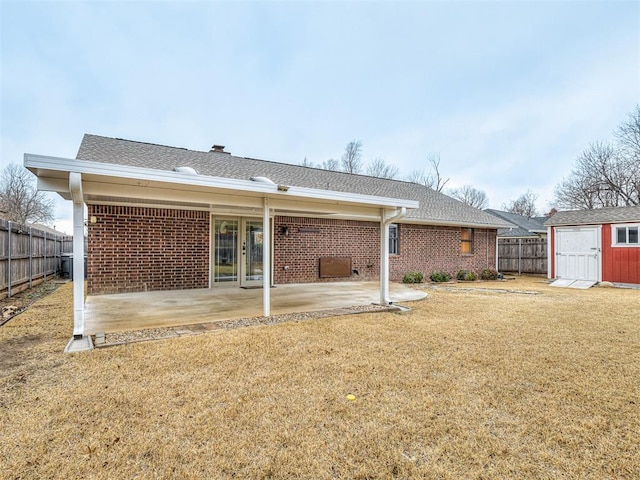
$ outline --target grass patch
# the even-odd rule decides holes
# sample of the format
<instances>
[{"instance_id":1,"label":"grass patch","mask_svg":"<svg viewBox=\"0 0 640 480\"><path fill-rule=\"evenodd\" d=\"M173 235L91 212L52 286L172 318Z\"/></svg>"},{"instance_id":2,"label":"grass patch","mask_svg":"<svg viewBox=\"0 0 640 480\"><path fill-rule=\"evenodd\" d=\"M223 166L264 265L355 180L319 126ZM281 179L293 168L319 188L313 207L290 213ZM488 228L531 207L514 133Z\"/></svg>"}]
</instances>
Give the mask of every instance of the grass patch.
<instances>
[{"instance_id":1,"label":"grass patch","mask_svg":"<svg viewBox=\"0 0 640 480\"><path fill-rule=\"evenodd\" d=\"M538 278L495 283L516 292L491 291L492 282L469 288L430 291L428 300L413 303L410 315L365 314L234 330L67 355L61 354L72 330L72 285L64 285L0 328L0 440L1 478L397 478L640 478L638 435L640 428L640 298L639 291L597 288L584 291L551 288ZM540 295L519 294L536 290Z\"/></svg>"}]
</instances>

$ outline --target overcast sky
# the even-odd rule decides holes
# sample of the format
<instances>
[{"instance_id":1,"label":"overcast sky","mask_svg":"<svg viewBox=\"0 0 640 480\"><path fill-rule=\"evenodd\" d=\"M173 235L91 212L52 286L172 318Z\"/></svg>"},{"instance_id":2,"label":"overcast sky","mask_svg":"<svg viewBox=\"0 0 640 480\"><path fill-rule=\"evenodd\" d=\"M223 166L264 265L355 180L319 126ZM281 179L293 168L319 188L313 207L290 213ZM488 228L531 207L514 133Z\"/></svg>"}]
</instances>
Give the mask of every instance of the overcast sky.
<instances>
[{"instance_id":1,"label":"overcast sky","mask_svg":"<svg viewBox=\"0 0 640 480\"><path fill-rule=\"evenodd\" d=\"M74 158L84 132L206 151L218 143L235 155L292 163L340 158L348 141L362 140L364 161L379 157L397 166L403 174L428 166L429 154L440 154L442 174L450 178L450 188L468 184L485 191L494 209L530 190L539 195L538 207L543 213L551 206L554 186L569 173L577 156L592 141L612 139L612 133L640 100L640 1L542 1L363 2L65 1L1 1L1 166L11 162L22 163L24 152ZM56 226L70 232L71 206L59 201Z\"/></svg>"}]
</instances>

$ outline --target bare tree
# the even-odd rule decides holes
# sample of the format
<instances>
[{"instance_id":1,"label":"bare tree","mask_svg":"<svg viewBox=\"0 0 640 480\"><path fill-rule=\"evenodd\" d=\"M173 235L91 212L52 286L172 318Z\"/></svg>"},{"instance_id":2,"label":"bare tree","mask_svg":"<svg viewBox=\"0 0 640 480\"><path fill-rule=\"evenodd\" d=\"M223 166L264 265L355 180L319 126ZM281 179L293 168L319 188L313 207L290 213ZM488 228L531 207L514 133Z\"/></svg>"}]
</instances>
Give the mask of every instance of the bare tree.
<instances>
[{"instance_id":1,"label":"bare tree","mask_svg":"<svg viewBox=\"0 0 640 480\"><path fill-rule=\"evenodd\" d=\"M306 167L314 167L316 166L312 163L314 162L309 161L307 157L305 156L303 160L299 165Z\"/></svg>"},{"instance_id":2,"label":"bare tree","mask_svg":"<svg viewBox=\"0 0 640 480\"><path fill-rule=\"evenodd\" d=\"M630 113L626 121L622 123L614 134L618 140L621 150L623 150L625 155L636 159L640 158L640 105L636 105L635 109Z\"/></svg>"},{"instance_id":3,"label":"bare tree","mask_svg":"<svg viewBox=\"0 0 640 480\"><path fill-rule=\"evenodd\" d=\"M43 192L38 191L35 185L35 179L27 169L12 163L3 169L0 181L0 205L6 213L7 219L21 224L32 223L38 223L51 224L54 219L54 201Z\"/></svg>"},{"instance_id":4,"label":"bare tree","mask_svg":"<svg viewBox=\"0 0 640 480\"><path fill-rule=\"evenodd\" d=\"M333 159L329 159L327 160L322 162L319 167L325 170L336 171L340 171L340 166L337 160Z\"/></svg>"},{"instance_id":5,"label":"bare tree","mask_svg":"<svg viewBox=\"0 0 640 480\"><path fill-rule=\"evenodd\" d=\"M375 157L367 166L366 171L367 175L375 177L383 178L388 179L392 179L396 178L399 172L398 168L395 166L387 163L384 159L380 157Z\"/></svg>"},{"instance_id":6,"label":"bare tree","mask_svg":"<svg viewBox=\"0 0 640 480\"><path fill-rule=\"evenodd\" d=\"M424 170L413 170L406 178L407 181L424 185L437 191L438 192L442 192L446 184L449 182L450 178L444 179L440 172L440 156L437 154L432 154L427 158L431 166L429 173Z\"/></svg>"},{"instance_id":7,"label":"bare tree","mask_svg":"<svg viewBox=\"0 0 640 480\"><path fill-rule=\"evenodd\" d=\"M344 153L342 157L342 170L348 173L357 174L361 172L362 168L362 142L354 139L346 145Z\"/></svg>"},{"instance_id":8,"label":"bare tree","mask_svg":"<svg viewBox=\"0 0 640 480\"><path fill-rule=\"evenodd\" d=\"M589 209L616 206L640 205L640 106L637 105L626 120L618 128L614 134L616 139L616 143L600 142L591 143L578 157L571 174L555 187L555 201L559 207L566 208Z\"/></svg>"},{"instance_id":9,"label":"bare tree","mask_svg":"<svg viewBox=\"0 0 640 480\"><path fill-rule=\"evenodd\" d=\"M640 157L635 159L630 155L625 155L612 144L600 142L591 144L578 158L571 175L555 187L555 201L560 207L586 209L633 205L640 205Z\"/></svg>"},{"instance_id":10,"label":"bare tree","mask_svg":"<svg viewBox=\"0 0 640 480\"><path fill-rule=\"evenodd\" d=\"M507 204L503 204L502 208L506 211L528 217L532 217L539 216L535 205L538 195L529 190L524 194L520 195L517 199L512 201Z\"/></svg>"},{"instance_id":11,"label":"bare tree","mask_svg":"<svg viewBox=\"0 0 640 480\"><path fill-rule=\"evenodd\" d=\"M622 165L627 173L629 180L629 189L632 200L627 204L636 205L640 205L640 105L636 105L635 109L630 113L626 121L620 125L614 135L617 139Z\"/></svg>"},{"instance_id":12,"label":"bare tree","mask_svg":"<svg viewBox=\"0 0 640 480\"><path fill-rule=\"evenodd\" d=\"M485 192L477 189L470 185L464 185L458 189L451 189L448 194L466 204L479 209L484 209L488 207L488 198Z\"/></svg>"}]
</instances>

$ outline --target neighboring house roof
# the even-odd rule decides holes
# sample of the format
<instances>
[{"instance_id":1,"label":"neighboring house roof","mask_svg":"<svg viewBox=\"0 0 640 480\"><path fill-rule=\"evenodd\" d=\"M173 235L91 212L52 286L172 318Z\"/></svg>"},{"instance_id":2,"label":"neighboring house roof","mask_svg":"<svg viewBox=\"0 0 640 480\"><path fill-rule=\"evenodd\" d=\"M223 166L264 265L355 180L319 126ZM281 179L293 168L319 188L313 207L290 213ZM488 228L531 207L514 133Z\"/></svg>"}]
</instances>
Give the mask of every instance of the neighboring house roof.
<instances>
[{"instance_id":1,"label":"neighboring house roof","mask_svg":"<svg viewBox=\"0 0 640 480\"><path fill-rule=\"evenodd\" d=\"M35 223L28 225L30 226L34 229L51 234L53 234L57 236L70 236L70 235L47 226L39 223Z\"/></svg>"},{"instance_id":2,"label":"neighboring house roof","mask_svg":"<svg viewBox=\"0 0 640 480\"><path fill-rule=\"evenodd\" d=\"M221 151L200 152L187 149L86 134L83 139L76 158L82 160L171 171L178 167L191 167L200 175L246 180L255 177L266 177L278 184L360 194L419 201L420 208L407 211L406 221L429 224L497 228L510 226L506 222L427 187L415 183L344 173L297 165L240 157Z\"/></svg>"},{"instance_id":3,"label":"neighboring house roof","mask_svg":"<svg viewBox=\"0 0 640 480\"><path fill-rule=\"evenodd\" d=\"M547 226L580 225L599 224L625 222L640 222L640 206L628 206L626 207L612 207L596 209L565 211L560 211L556 213L544 223Z\"/></svg>"},{"instance_id":4,"label":"neighboring house roof","mask_svg":"<svg viewBox=\"0 0 640 480\"><path fill-rule=\"evenodd\" d=\"M512 228L503 228L498 230L498 237L507 238L529 238L538 237L542 234L546 234L547 230L543 223L546 217L527 217L509 212L492 209L486 209L485 211L512 224Z\"/></svg>"}]
</instances>

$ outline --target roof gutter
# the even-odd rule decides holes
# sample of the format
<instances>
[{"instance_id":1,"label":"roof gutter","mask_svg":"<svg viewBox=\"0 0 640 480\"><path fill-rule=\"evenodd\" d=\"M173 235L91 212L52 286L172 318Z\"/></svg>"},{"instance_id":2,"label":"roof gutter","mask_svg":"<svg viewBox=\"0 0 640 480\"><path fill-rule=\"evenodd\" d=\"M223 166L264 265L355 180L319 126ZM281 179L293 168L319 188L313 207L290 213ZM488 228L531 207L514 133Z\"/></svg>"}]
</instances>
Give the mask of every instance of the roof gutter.
<instances>
[{"instance_id":1,"label":"roof gutter","mask_svg":"<svg viewBox=\"0 0 640 480\"><path fill-rule=\"evenodd\" d=\"M509 223L499 224L495 223L491 224L487 224L470 222L455 222L437 219L431 220L417 218L409 216L404 221L399 223L407 223L425 225L454 227L477 228L497 229L506 228L513 228L513 224Z\"/></svg>"}]
</instances>

